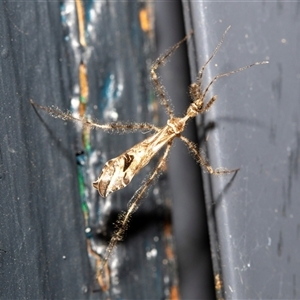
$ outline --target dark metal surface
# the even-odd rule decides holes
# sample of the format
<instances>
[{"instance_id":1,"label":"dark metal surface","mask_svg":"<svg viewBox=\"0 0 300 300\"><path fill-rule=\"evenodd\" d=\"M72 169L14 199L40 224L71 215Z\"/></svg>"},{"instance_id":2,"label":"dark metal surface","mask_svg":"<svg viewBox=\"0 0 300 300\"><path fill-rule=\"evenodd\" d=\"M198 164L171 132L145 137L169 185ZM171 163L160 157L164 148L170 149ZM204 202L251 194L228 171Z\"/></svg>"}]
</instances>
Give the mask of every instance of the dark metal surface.
<instances>
[{"instance_id":1,"label":"dark metal surface","mask_svg":"<svg viewBox=\"0 0 300 300\"><path fill-rule=\"evenodd\" d=\"M213 254L214 270L218 285L218 297L230 299L298 299L300 291L299 286L300 269L299 242L300 187L299 180L299 144L300 120L299 83L300 65L298 57L299 49L299 2L230 2L226 1L210 2L192 2L184 4L187 28L194 28L195 47L190 53L191 67L196 66L193 75L212 53L226 28L232 25L218 54L207 68L205 78L211 78L216 74L227 72L257 61L270 60L270 64L251 68L241 73L220 79L213 87L210 95L218 94L218 100L204 118L206 124L213 122L215 128L207 133L207 144L209 160L214 167L241 168L235 176L223 176L219 177L205 176L205 190Z\"/></svg>"},{"instance_id":2,"label":"dark metal surface","mask_svg":"<svg viewBox=\"0 0 300 300\"><path fill-rule=\"evenodd\" d=\"M84 233L81 229L83 218L80 210L76 179L73 175L76 170L72 155L73 151L72 146L72 124L64 124L47 116L40 117L29 103L29 99L51 99L51 103L68 109L69 92L68 87L70 83L63 45L61 41L63 37L58 3L8 2L1 1L0 32L1 57L0 62L0 94L1 104L0 108L1 148L0 229L0 247L6 250L5 254L1 254L1 299L18 299L22 298L33 299L85 298L89 279L89 268L87 256L81 254L85 252Z\"/></svg>"},{"instance_id":3,"label":"dark metal surface","mask_svg":"<svg viewBox=\"0 0 300 300\"><path fill-rule=\"evenodd\" d=\"M173 223L178 263L180 294L183 299L213 299L215 295L213 287L213 280L211 259L208 236L206 214L202 183L201 169L192 156L185 145L179 140L175 142L170 155L168 173L170 179L171 193L173 205L172 211ZM193 43L193 35L189 40L178 49L171 57L167 64L159 70L161 76L171 101L174 107L175 115L180 117L184 114L191 101L188 94L188 87L190 83L190 73L189 64L186 47ZM156 2L157 52L160 53L183 38L187 33L184 28L182 6L179 1ZM198 144L195 120L191 120L188 125L183 135Z\"/></svg>"},{"instance_id":4,"label":"dark metal surface","mask_svg":"<svg viewBox=\"0 0 300 300\"><path fill-rule=\"evenodd\" d=\"M105 294L100 290L95 279L95 272L91 266L86 248L85 225L81 205L77 175L76 155L80 150L81 141L74 124L55 119L43 112L35 109L29 103L30 98L43 105L53 105L65 110L71 107L70 102L78 95L78 68L81 49L73 27L78 25L69 23L63 3L53 2L9 2L1 1L0 52L0 90L1 96L0 117L1 127L0 178L1 182L0 197L0 248L6 251L0 253L1 298L6 299L26 298L31 299L79 299L87 298L136 299L162 299L177 295L177 283L175 258L172 252L172 239L168 232L170 208L164 201L169 196L164 175L154 189L150 190L148 198L133 219L124 243L120 244L110 262L111 272L110 288ZM108 117L117 116L118 120L133 121L150 121L158 116L150 96L145 52L149 47L142 37L138 16L141 3L93 2L98 5L99 21L92 24L98 30L93 37L96 41L83 57L87 61L91 103L89 110L98 118L105 122L105 112L109 111ZM141 183L145 174L151 170L150 165L131 185L105 202L110 209L94 228L103 250L109 237L106 231L116 219L118 211L126 209L127 202ZM99 172L105 160L121 153L146 135L118 136L103 137L102 133L93 133L92 138L95 144L101 140L99 165L95 165ZM116 79L110 86L116 94L108 94L110 102L97 102L103 95L106 79ZM104 211L93 210L96 222ZM92 49L98 45L102 48Z\"/></svg>"}]
</instances>

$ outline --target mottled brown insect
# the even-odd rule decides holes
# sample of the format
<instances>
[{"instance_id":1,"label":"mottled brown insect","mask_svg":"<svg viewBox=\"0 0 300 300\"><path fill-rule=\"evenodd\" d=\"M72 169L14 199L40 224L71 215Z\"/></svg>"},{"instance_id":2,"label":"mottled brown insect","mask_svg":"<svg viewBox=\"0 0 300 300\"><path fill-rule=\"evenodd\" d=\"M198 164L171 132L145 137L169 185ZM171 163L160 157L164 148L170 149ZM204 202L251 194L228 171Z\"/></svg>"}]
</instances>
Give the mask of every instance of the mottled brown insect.
<instances>
[{"instance_id":1,"label":"mottled brown insect","mask_svg":"<svg viewBox=\"0 0 300 300\"><path fill-rule=\"evenodd\" d=\"M156 131L153 135L140 142L117 157L110 160L106 163L99 177L93 184L102 197L106 197L110 194L127 186L138 172L149 163L153 156L157 154L162 147L167 146L157 165L153 171L131 198L128 205L128 210L120 215L117 229L113 235L106 251L101 268L98 272L99 277L101 273L118 241L121 241L127 228L131 215L137 210L146 191L163 170L174 139L178 138L184 142L199 164L209 173L215 175L227 174L238 171L238 169L229 170L224 168L213 169L208 162L199 151L197 146L182 135L188 120L209 110L218 97L215 95L205 104L205 99L210 88L217 79L242 71L255 65L260 65L268 63L267 61L257 62L227 73L216 75L209 83L205 89L202 89L202 79L204 71L208 64L216 54L223 42L225 36L230 27L228 27L224 33L221 40L210 57L200 70L197 77L196 81L190 85L189 92L192 102L183 117L175 117L172 109L166 96L164 88L158 77L156 72L159 66L163 65L170 56L181 44L187 40L189 35L168 50L155 61L151 67L150 76L154 86L157 95L161 103L165 108L169 118L166 125L162 128L155 127L154 125L146 123L130 123L126 124L118 122L101 125L82 118L75 118L69 113L65 113L60 110L41 106L31 101L33 105L46 111L51 115L62 119L82 122L86 126L93 127L112 132L145 130Z\"/></svg>"}]
</instances>

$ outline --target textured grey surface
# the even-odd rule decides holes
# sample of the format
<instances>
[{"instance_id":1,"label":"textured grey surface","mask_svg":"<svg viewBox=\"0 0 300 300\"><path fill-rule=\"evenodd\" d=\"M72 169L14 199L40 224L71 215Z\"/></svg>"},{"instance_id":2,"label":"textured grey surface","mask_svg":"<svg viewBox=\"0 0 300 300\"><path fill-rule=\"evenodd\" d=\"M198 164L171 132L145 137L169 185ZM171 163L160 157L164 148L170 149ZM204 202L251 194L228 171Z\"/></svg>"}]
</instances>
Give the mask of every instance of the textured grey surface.
<instances>
[{"instance_id":1,"label":"textured grey surface","mask_svg":"<svg viewBox=\"0 0 300 300\"><path fill-rule=\"evenodd\" d=\"M207 145L210 162L214 167L241 168L235 177L229 176L215 177L205 176L205 190L212 245L215 275L219 275L225 290L217 295L229 299L296 299L300 297L299 279L300 275L299 234L300 195L299 172L300 123L299 80L300 75L299 50L299 2L233 2L221 1L212 3L204 2L184 3L187 25L195 30L195 48L190 53L191 65L201 66L213 51L227 26L232 26L226 37L221 49L206 71L206 77L236 69L247 64L268 59L271 64L255 67L221 80L211 88L211 95L218 94L218 100L205 117L205 125L212 121L216 127L207 133Z\"/></svg>"},{"instance_id":2,"label":"textured grey surface","mask_svg":"<svg viewBox=\"0 0 300 300\"><path fill-rule=\"evenodd\" d=\"M72 125L53 122L50 116L39 117L30 104L28 99L51 99L52 103L63 108L68 108L68 77L61 40L62 36L59 5L46 3L18 2L8 3L1 1L0 18L1 22L0 31L1 58L0 63L0 97L1 101L0 112L1 143L0 206L0 247L7 252L1 254L0 276L1 286L0 291L2 299L84 298L89 276L88 257L81 254L85 252L84 234L81 228L83 221L80 206L76 205L79 201L76 179L73 175L76 170L72 155Z\"/></svg>"},{"instance_id":3,"label":"textured grey surface","mask_svg":"<svg viewBox=\"0 0 300 300\"><path fill-rule=\"evenodd\" d=\"M80 142L74 124L53 118L42 111L35 111L28 99L33 99L39 104L57 106L63 110L70 109L70 101L74 96L74 87L78 82L78 61L68 42L72 32L68 26L63 27L62 2L5 2L0 3L0 54L0 123L1 127L0 160L0 249L6 250L0 252L0 293L2 299L45 299L124 298L129 299L166 298L172 287L176 286L176 271L166 256L165 246L169 241L161 236L169 211L162 198L168 191L165 186L165 176L161 176L162 190L150 191L148 199L132 220L125 242L120 245L113 260L112 275L113 280L112 287L107 293L93 292L100 289L95 280L95 274L90 265L86 249L85 227L79 195L76 160ZM141 3L93 2L101 6L102 17L98 19L102 26L97 26L97 41L102 47L91 62L90 80L92 112L98 103L93 102L102 97L103 79L115 75L118 90L115 110L122 120L145 121L145 112L150 106L147 91L149 81L146 77L146 64L140 39L142 35L138 20L138 11ZM110 136L103 144L110 158L121 153L145 135L122 136ZM108 226L115 222L120 209L126 209L127 202L144 178L138 175L132 185L115 196ZM79 48L78 40L74 39L69 42ZM101 233L99 239L110 238ZM150 166L144 172L150 172Z\"/></svg>"}]
</instances>

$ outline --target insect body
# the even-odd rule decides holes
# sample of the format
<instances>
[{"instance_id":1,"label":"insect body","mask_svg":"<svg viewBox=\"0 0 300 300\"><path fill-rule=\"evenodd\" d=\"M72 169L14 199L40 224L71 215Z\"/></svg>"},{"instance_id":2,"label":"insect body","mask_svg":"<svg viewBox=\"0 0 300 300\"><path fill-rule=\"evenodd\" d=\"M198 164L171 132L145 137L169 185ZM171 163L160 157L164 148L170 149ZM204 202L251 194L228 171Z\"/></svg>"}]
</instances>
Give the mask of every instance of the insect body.
<instances>
[{"instance_id":1,"label":"insect body","mask_svg":"<svg viewBox=\"0 0 300 300\"><path fill-rule=\"evenodd\" d=\"M32 104L46 111L54 117L57 117L62 119L82 122L86 126L95 127L107 131L117 132L124 131L143 130L145 129L156 132L154 134L129 149L119 156L110 160L105 164L99 177L93 184L102 197L106 197L110 194L127 186L138 172L149 163L153 156L157 154L162 147L166 146L165 151L154 169L129 201L127 211L121 214L117 223L117 228L111 239L106 251L101 267L96 276L100 276L114 248L118 241L122 240L132 214L137 210L147 190L164 169L167 158L175 138L181 139L186 145L197 161L208 173L216 175L233 173L239 169L230 170L223 168L213 169L199 151L197 146L186 138L181 135L185 127L188 120L209 110L218 97L215 94L210 100L205 102L206 97L209 90L212 85L217 79L242 71L255 65L260 65L268 63L267 61L257 62L227 73L216 75L209 83L206 88L202 90L202 79L204 70L208 64L216 54L220 47L226 34L230 27L228 27L224 33L221 40L210 57L200 70L196 81L190 85L189 92L192 102L185 114L182 118L175 117L172 109L165 95L164 88L159 79L156 73L157 68L165 63L167 59L183 42L187 40L188 36L175 45L171 48L154 62L151 68L150 75L152 81L157 95L169 116L167 123L163 128L158 128L151 124L143 123L129 123L131 124L120 123L98 124L82 118L75 118L69 113L65 113L60 110L42 106L36 104L31 100Z\"/></svg>"},{"instance_id":2,"label":"insect body","mask_svg":"<svg viewBox=\"0 0 300 300\"><path fill-rule=\"evenodd\" d=\"M154 155L158 153L158 151L170 141L172 140L182 132L189 117L187 116L184 118L174 118L168 121L167 125L156 133L143 141L134 146L116 158L110 160L106 163L98 180L93 183L93 185L99 192L102 197L106 197L113 192L125 187L130 183L132 179L141 169L147 165Z\"/></svg>"}]
</instances>

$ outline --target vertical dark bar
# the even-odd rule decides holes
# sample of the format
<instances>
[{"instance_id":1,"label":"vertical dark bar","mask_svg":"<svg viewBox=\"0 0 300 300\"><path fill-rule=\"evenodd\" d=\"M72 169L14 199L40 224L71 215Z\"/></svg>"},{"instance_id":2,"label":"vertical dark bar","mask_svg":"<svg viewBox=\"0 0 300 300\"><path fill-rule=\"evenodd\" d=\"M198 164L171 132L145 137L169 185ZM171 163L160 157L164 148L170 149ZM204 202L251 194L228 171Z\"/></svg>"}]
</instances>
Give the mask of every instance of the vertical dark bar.
<instances>
[{"instance_id":1,"label":"vertical dark bar","mask_svg":"<svg viewBox=\"0 0 300 300\"><path fill-rule=\"evenodd\" d=\"M168 174L170 179L173 208L172 214L178 261L180 292L182 299L214 299L214 294L212 270L205 205L203 191L201 169L189 152L188 148L179 140L176 140L170 154ZM183 116L191 101L188 94L188 87L190 83L190 66L187 57L186 44L183 44L171 57L167 64L158 70L166 89L169 97L174 107L175 115L179 117ZM180 1L156 2L156 19L158 54L164 52L166 48L172 46L190 32L185 30L184 25L182 6ZM195 119L189 123L183 135L192 141L198 143ZM193 44L194 37L192 36L187 42L188 45Z\"/></svg>"}]
</instances>

